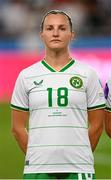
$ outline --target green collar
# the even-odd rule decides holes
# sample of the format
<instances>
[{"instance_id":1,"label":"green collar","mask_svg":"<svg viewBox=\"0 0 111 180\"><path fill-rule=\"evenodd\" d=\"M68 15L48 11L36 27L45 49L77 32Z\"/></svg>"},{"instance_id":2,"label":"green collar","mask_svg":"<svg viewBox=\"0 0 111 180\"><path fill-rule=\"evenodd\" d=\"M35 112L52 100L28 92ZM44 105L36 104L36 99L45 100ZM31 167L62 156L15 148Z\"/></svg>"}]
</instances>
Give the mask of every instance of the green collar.
<instances>
[{"instance_id":1,"label":"green collar","mask_svg":"<svg viewBox=\"0 0 111 180\"><path fill-rule=\"evenodd\" d=\"M62 68L59 72L63 72L73 65L75 62L75 60L71 59L71 61ZM45 60L42 60L41 63L48 69L52 72L57 72L54 68L49 65Z\"/></svg>"}]
</instances>

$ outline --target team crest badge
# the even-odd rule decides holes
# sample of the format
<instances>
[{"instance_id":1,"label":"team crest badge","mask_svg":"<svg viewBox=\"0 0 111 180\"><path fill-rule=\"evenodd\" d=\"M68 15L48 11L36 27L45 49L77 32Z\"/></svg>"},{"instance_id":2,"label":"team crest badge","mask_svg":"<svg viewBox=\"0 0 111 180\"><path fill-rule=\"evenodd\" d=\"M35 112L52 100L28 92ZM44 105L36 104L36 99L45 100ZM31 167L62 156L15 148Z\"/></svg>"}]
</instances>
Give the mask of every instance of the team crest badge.
<instances>
[{"instance_id":1,"label":"team crest badge","mask_svg":"<svg viewBox=\"0 0 111 180\"><path fill-rule=\"evenodd\" d=\"M78 89L82 87L83 86L83 82L82 79L76 76L74 76L70 79L70 83L74 88Z\"/></svg>"}]
</instances>

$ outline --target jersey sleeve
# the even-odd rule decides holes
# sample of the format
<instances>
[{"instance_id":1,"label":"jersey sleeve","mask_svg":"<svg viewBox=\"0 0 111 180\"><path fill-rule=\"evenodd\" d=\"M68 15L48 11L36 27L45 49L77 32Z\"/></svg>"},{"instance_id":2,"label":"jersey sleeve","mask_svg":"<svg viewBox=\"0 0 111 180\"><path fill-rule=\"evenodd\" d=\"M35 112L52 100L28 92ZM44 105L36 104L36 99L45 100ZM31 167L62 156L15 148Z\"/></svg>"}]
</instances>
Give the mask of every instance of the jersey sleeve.
<instances>
[{"instance_id":1,"label":"jersey sleeve","mask_svg":"<svg viewBox=\"0 0 111 180\"><path fill-rule=\"evenodd\" d=\"M106 106L105 110L111 112L111 79L109 79L105 86L105 90L104 91L106 102Z\"/></svg>"},{"instance_id":2,"label":"jersey sleeve","mask_svg":"<svg viewBox=\"0 0 111 180\"><path fill-rule=\"evenodd\" d=\"M102 87L102 85L98 77L98 76L95 71L92 70L88 79L87 90L87 109L89 110L100 109L105 108L106 105L105 104L104 91Z\"/></svg>"},{"instance_id":3,"label":"jersey sleeve","mask_svg":"<svg viewBox=\"0 0 111 180\"><path fill-rule=\"evenodd\" d=\"M22 73L20 73L16 81L12 96L11 103L11 108L24 111L29 111L29 105L28 94L27 90L26 81Z\"/></svg>"}]
</instances>

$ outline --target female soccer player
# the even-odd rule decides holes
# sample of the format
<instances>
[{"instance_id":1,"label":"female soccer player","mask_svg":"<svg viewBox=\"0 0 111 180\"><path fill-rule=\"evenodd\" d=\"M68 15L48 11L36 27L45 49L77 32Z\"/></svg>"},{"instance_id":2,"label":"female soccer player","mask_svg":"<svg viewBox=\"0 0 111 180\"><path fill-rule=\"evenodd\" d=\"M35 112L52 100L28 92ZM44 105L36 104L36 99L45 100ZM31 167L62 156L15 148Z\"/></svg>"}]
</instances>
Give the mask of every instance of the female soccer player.
<instances>
[{"instance_id":1,"label":"female soccer player","mask_svg":"<svg viewBox=\"0 0 111 180\"><path fill-rule=\"evenodd\" d=\"M41 30L40 34L45 46L45 57L35 64L23 70L19 75L16 82L11 101L12 113L12 131L20 147L26 155L24 173L24 179L94 179L94 165L92 152L94 151L101 135L103 127L103 122L105 102L103 90L99 82L98 77L95 71L87 65L81 63L71 58L69 49L69 45L74 36L71 19L65 12L57 10L53 10L44 15L41 25ZM29 128L27 133L26 124L29 119Z\"/></svg>"}]
</instances>

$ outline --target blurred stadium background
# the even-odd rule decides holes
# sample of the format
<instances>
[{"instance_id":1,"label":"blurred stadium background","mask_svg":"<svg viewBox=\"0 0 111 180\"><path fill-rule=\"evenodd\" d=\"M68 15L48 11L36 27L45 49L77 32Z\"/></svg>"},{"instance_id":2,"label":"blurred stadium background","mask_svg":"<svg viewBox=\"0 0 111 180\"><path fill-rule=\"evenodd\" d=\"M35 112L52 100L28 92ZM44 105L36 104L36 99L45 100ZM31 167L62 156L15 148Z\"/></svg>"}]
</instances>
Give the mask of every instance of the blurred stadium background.
<instances>
[{"instance_id":1,"label":"blurred stadium background","mask_svg":"<svg viewBox=\"0 0 111 180\"><path fill-rule=\"evenodd\" d=\"M21 70L26 67L41 59L44 54L43 49L43 45L39 37L40 24L43 14L47 11L53 9L61 9L66 11L72 18L73 24L73 28L76 33L76 38L72 43L70 48L71 48L72 57L79 60L87 63L94 67L97 71L104 86L107 79L111 73L111 0L0 0L0 179L21 179L23 170L24 161L24 157L11 133L11 125L10 104L10 100L15 81L20 71ZM95 159L96 179L111 179L111 141L104 131L94 154Z\"/></svg>"}]
</instances>

